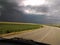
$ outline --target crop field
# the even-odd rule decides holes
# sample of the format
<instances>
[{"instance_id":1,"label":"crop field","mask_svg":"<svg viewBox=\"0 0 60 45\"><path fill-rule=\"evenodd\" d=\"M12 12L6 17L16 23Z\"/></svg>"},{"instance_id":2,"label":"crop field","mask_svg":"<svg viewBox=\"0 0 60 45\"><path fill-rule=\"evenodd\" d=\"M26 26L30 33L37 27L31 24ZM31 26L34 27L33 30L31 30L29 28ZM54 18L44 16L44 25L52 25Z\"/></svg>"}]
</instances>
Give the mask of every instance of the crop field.
<instances>
[{"instance_id":1,"label":"crop field","mask_svg":"<svg viewBox=\"0 0 60 45\"><path fill-rule=\"evenodd\" d=\"M19 24L7 23L0 23L0 34L5 34L13 32L17 32L22 31L35 29L42 28L44 26L40 25L36 24L37 25L33 24Z\"/></svg>"}]
</instances>

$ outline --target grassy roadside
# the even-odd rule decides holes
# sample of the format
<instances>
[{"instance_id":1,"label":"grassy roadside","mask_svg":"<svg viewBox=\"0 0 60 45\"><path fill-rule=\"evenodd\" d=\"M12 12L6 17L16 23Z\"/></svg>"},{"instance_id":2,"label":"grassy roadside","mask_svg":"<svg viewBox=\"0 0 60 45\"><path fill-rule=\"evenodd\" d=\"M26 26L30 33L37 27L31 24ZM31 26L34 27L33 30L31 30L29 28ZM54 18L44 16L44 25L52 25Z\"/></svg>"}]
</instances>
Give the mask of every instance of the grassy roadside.
<instances>
[{"instance_id":1,"label":"grassy roadside","mask_svg":"<svg viewBox=\"0 0 60 45\"><path fill-rule=\"evenodd\" d=\"M28 32L31 32L33 30L25 30L25 31L13 32L6 34L0 34L0 37L6 37L9 36L7 37L14 35L20 34Z\"/></svg>"},{"instance_id":2,"label":"grassy roadside","mask_svg":"<svg viewBox=\"0 0 60 45\"><path fill-rule=\"evenodd\" d=\"M7 23L0 23L0 35L3 34L14 33L12 32L16 33L14 32L19 32L27 30L28 31L29 30L41 28L44 27L42 25L34 24L19 24Z\"/></svg>"}]
</instances>

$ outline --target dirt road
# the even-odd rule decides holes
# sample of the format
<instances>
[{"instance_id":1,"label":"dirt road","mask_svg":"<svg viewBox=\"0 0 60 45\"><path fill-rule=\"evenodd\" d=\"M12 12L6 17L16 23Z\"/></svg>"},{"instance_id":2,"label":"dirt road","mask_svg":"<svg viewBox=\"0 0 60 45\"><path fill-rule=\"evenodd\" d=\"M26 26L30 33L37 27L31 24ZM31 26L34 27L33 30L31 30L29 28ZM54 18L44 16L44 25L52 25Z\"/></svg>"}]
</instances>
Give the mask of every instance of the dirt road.
<instances>
[{"instance_id":1,"label":"dirt road","mask_svg":"<svg viewBox=\"0 0 60 45\"><path fill-rule=\"evenodd\" d=\"M29 32L25 32L17 35L8 36L4 38L10 38L17 37L21 38L30 39L40 42L47 43L53 45L60 45L60 28L48 26L43 26L45 27L41 29L37 29Z\"/></svg>"}]
</instances>

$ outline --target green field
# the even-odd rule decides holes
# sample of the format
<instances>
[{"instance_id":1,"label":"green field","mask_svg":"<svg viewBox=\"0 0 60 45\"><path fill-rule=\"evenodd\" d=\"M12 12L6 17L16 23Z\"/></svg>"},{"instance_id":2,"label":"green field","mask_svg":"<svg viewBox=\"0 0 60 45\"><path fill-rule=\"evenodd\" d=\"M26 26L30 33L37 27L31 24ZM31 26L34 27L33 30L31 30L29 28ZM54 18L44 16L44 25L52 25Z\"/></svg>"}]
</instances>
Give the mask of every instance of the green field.
<instances>
[{"instance_id":1,"label":"green field","mask_svg":"<svg viewBox=\"0 0 60 45\"><path fill-rule=\"evenodd\" d=\"M19 24L7 23L0 23L0 34L5 34L13 32L17 32L21 31L28 30L36 29L42 27L40 28L44 27L42 25L34 24Z\"/></svg>"}]
</instances>

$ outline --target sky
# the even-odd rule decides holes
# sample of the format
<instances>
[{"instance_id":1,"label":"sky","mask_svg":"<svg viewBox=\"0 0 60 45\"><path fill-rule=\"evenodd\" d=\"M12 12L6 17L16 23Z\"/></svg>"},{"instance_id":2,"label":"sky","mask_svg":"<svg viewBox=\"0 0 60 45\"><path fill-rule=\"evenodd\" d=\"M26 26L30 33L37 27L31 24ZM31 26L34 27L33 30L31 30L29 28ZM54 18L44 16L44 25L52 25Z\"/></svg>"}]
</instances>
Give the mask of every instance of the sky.
<instances>
[{"instance_id":1,"label":"sky","mask_svg":"<svg viewBox=\"0 0 60 45\"><path fill-rule=\"evenodd\" d=\"M60 12L59 14L60 8L60 0L32 0L34 1L30 0L21 0L19 1L21 2L17 1L19 6L22 6L22 9L25 13L32 13L41 14L39 13L44 14L48 14L49 16L54 15L52 16L57 15L59 16ZM24 9L25 10L23 10L23 9Z\"/></svg>"},{"instance_id":2,"label":"sky","mask_svg":"<svg viewBox=\"0 0 60 45\"><path fill-rule=\"evenodd\" d=\"M18 6L22 6L22 10L24 13L31 14L44 14L48 13L48 6L49 8L48 4L49 4L47 0L32 0L34 1L30 0L23 0L19 2L17 0Z\"/></svg>"},{"instance_id":3,"label":"sky","mask_svg":"<svg viewBox=\"0 0 60 45\"><path fill-rule=\"evenodd\" d=\"M52 20L53 19L53 22L54 20L57 20L58 22L60 21L60 0L5 0L5 2L2 4L2 3L0 3L0 17L1 19L6 18L4 19L5 20L5 19L11 19L12 20L13 19L18 20L14 18L20 18L21 17L21 15L42 15L43 17L45 16L46 19L51 19ZM0 2L2 1L4 1L4 0L0 0ZM5 4L3 5L3 4ZM6 2L7 2L7 3ZM43 15L44 15L44 16Z\"/></svg>"},{"instance_id":4,"label":"sky","mask_svg":"<svg viewBox=\"0 0 60 45\"><path fill-rule=\"evenodd\" d=\"M16 1L18 4L18 6L23 7L19 9L21 10L25 13L30 14L44 14L48 16L53 16L54 17L58 16L59 18L60 14L59 11L60 13L60 0L32 0L34 1L30 0L17 0L19 1L16 0Z\"/></svg>"},{"instance_id":5,"label":"sky","mask_svg":"<svg viewBox=\"0 0 60 45\"><path fill-rule=\"evenodd\" d=\"M60 12L59 14L60 8L60 1L58 0L6 0L10 3L16 3L17 5L17 7L14 7L14 8L23 12L23 13L30 14L44 14L48 16L55 16L53 15L57 16L58 15L59 17ZM2 7L1 5L0 8Z\"/></svg>"}]
</instances>

